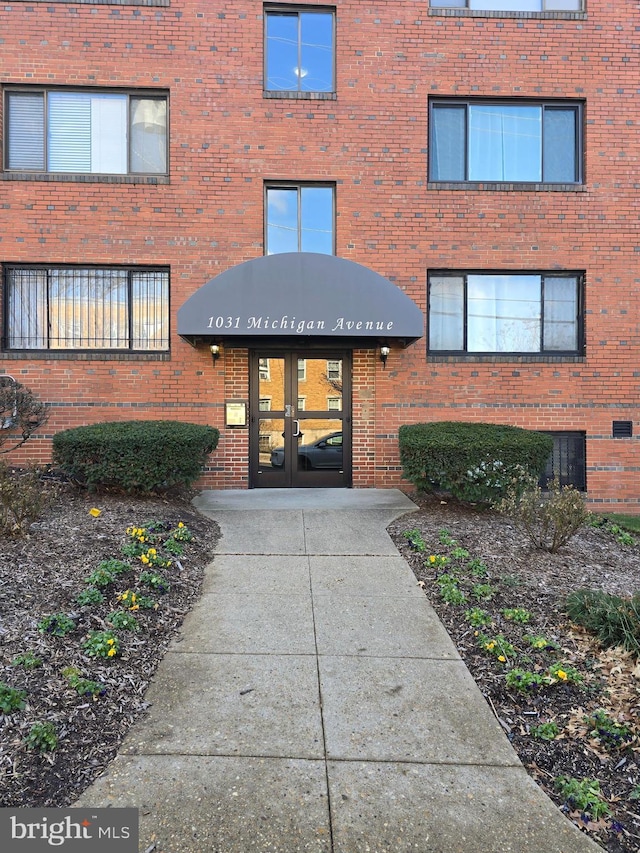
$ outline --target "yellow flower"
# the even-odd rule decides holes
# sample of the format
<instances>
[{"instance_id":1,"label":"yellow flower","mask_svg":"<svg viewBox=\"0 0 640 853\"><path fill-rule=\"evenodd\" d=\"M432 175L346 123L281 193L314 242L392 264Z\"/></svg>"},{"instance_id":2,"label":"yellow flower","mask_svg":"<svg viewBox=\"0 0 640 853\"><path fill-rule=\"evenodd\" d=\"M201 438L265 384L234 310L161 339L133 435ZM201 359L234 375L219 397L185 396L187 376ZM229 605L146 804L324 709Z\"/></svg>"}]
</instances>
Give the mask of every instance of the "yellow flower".
<instances>
[{"instance_id":1,"label":"yellow flower","mask_svg":"<svg viewBox=\"0 0 640 853\"><path fill-rule=\"evenodd\" d=\"M183 522L179 522L178 524L178 528L182 528L184 527L184 523Z\"/></svg>"},{"instance_id":2,"label":"yellow flower","mask_svg":"<svg viewBox=\"0 0 640 853\"><path fill-rule=\"evenodd\" d=\"M488 650L493 650L496 644L494 641L493 641L486 644L485 643L485 648Z\"/></svg>"},{"instance_id":3,"label":"yellow flower","mask_svg":"<svg viewBox=\"0 0 640 853\"><path fill-rule=\"evenodd\" d=\"M97 508L92 508L89 510L89 514L95 518L99 517L101 514L101 510Z\"/></svg>"},{"instance_id":4,"label":"yellow flower","mask_svg":"<svg viewBox=\"0 0 640 853\"><path fill-rule=\"evenodd\" d=\"M436 562L437 559L435 555L430 555L429 560L432 564Z\"/></svg>"},{"instance_id":5,"label":"yellow flower","mask_svg":"<svg viewBox=\"0 0 640 853\"><path fill-rule=\"evenodd\" d=\"M506 657L503 655L499 655L498 658L499 661L502 662L506 662Z\"/></svg>"},{"instance_id":6,"label":"yellow flower","mask_svg":"<svg viewBox=\"0 0 640 853\"><path fill-rule=\"evenodd\" d=\"M154 555L158 552L157 551L155 548L149 548L148 553L149 556Z\"/></svg>"},{"instance_id":7,"label":"yellow flower","mask_svg":"<svg viewBox=\"0 0 640 853\"><path fill-rule=\"evenodd\" d=\"M108 644L110 645L114 645L115 643L115 639L113 638L109 638L107 641Z\"/></svg>"},{"instance_id":8,"label":"yellow flower","mask_svg":"<svg viewBox=\"0 0 640 853\"><path fill-rule=\"evenodd\" d=\"M107 654L107 656L111 657L116 655L116 649L112 647L113 648L110 648Z\"/></svg>"},{"instance_id":9,"label":"yellow flower","mask_svg":"<svg viewBox=\"0 0 640 853\"><path fill-rule=\"evenodd\" d=\"M556 677L561 680L566 681L568 677L566 672L562 669L558 669L556 673Z\"/></svg>"},{"instance_id":10,"label":"yellow flower","mask_svg":"<svg viewBox=\"0 0 640 853\"><path fill-rule=\"evenodd\" d=\"M140 558L144 565L145 564L149 563L149 559L147 555L143 554Z\"/></svg>"},{"instance_id":11,"label":"yellow flower","mask_svg":"<svg viewBox=\"0 0 640 853\"><path fill-rule=\"evenodd\" d=\"M136 611L139 610L139 605L135 604L134 604L128 608L132 611Z\"/></svg>"}]
</instances>

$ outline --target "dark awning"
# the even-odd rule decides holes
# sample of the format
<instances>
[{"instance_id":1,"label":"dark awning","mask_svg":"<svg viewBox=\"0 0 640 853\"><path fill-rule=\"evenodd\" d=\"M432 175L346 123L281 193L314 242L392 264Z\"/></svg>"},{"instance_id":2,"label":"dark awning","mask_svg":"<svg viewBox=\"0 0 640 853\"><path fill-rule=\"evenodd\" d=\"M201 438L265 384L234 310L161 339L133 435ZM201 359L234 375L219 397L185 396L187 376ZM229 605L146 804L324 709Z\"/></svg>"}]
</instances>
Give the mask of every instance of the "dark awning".
<instances>
[{"instance_id":1,"label":"dark awning","mask_svg":"<svg viewBox=\"0 0 640 853\"><path fill-rule=\"evenodd\" d=\"M262 341L301 338L353 340L359 344L393 341L405 346L423 336L423 315L415 303L392 282L362 265L331 255L299 252L262 256L231 268L210 280L192 295L177 312L178 334L194 345L201 341L258 338Z\"/></svg>"}]
</instances>

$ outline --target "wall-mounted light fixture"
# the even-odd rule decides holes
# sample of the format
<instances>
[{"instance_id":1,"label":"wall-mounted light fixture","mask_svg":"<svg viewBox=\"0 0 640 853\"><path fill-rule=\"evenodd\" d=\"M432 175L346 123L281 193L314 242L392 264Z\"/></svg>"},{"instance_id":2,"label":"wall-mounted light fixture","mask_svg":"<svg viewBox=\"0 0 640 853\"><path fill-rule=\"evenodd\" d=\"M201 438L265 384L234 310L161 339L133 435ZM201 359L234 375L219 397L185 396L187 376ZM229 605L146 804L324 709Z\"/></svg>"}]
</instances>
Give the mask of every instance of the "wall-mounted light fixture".
<instances>
[{"instance_id":1,"label":"wall-mounted light fixture","mask_svg":"<svg viewBox=\"0 0 640 853\"><path fill-rule=\"evenodd\" d=\"M390 351L390 347L387 345L380 345L380 359L383 364L383 366L386 370L386 364Z\"/></svg>"},{"instance_id":2,"label":"wall-mounted light fixture","mask_svg":"<svg viewBox=\"0 0 640 853\"><path fill-rule=\"evenodd\" d=\"M210 350L212 358L214 365L220 356L220 345L215 343L210 345Z\"/></svg>"}]
</instances>

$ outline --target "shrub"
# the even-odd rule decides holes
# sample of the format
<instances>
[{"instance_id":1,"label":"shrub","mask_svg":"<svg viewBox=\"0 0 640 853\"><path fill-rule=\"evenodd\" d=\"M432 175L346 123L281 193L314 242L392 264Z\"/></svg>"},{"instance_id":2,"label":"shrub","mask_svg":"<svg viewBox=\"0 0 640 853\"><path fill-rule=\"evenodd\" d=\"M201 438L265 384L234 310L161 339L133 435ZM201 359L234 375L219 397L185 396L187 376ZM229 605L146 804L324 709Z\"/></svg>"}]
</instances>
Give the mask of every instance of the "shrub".
<instances>
[{"instance_id":1,"label":"shrub","mask_svg":"<svg viewBox=\"0 0 640 853\"><path fill-rule=\"evenodd\" d=\"M10 714L18 710L24 709L26 702L26 691L10 687L10 686L3 682L0 682L0 712L6 714Z\"/></svg>"},{"instance_id":2,"label":"shrub","mask_svg":"<svg viewBox=\"0 0 640 853\"><path fill-rule=\"evenodd\" d=\"M513 489L495 506L496 511L510 518L527 537L535 548L553 553L568 542L587 521L588 515L583 496L572 486L561 486L556 478L549 485L549 494L544 493L538 485L531 482L523 493Z\"/></svg>"},{"instance_id":3,"label":"shrub","mask_svg":"<svg viewBox=\"0 0 640 853\"><path fill-rule=\"evenodd\" d=\"M100 485L115 486L130 492L146 493L179 485L190 486L199 476L208 456L217 446L220 431L211 427L188 423L165 421L128 421L103 423L66 430L55 434L53 440L53 460L68 475L92 490Z\"/></svg>"},{"instance_id":4,"label":"shrub","mask_svg":"<svg viewBox=\"0 0 640 853\"><path fill-rule=\"evenodd\" d=\"M404 476L421 491L441 491L449 493L459 500L490 505L504 497L509 486L521 491L531 477L537 479L543 471L553 448L553 438L540 433L506 425L444 421L401 426L399 432L399 447Z\"/></svg>"},{"instance_id":5,"label":"shrub","mask_svg":"<svg viewBox=\"0 0 640 853\"><path fill-rule=\"evenodd\" d=\"M45 491L42 486L40 471L34 468L21 470L12 470L2 463L0 467L0 534L9 534L18 535L24 533L33 522L37 520L50 503L54 493Z\"/></svg>"},{"instance_id":6,"label":"shrub","mask_svg":"<svg viewBox=\"0 0 640 853\"><path fill-rule=\"evenodd\" d=\"M604 647L622 646L636 655L640 655L640 595L625 598L598 590L581 589L570 593L565 600L565 608L570 619L598 636L598 638Z\"/></svg>"}]
</instances>

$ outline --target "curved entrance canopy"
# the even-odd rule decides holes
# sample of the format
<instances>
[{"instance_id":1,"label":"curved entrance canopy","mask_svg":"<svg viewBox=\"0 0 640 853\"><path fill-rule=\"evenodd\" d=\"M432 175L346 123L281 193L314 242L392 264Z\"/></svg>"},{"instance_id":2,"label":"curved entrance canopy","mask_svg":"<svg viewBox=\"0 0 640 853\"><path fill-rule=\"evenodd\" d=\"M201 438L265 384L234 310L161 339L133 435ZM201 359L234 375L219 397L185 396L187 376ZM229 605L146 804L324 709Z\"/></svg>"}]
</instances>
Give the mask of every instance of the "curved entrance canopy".
<instances>
[{"instance_id":1,"label":"curved entrance canopy","mask_svg":"<svg viewBox=\"0 0 640 853\"><path fill-rule=\"evenodd\" d=\"M193 345L200 341L221 340L259 339L264 343L275 338L327 340L339 339L343 344L352 339L354 346L393 340L404 347L423 336L423 315L415 303L392 282L362 265L331 255L311 253L284 253L260 257L240 264L208 281L181 306L177 315L178 334Z\"/></svg>"}]
</instances>

